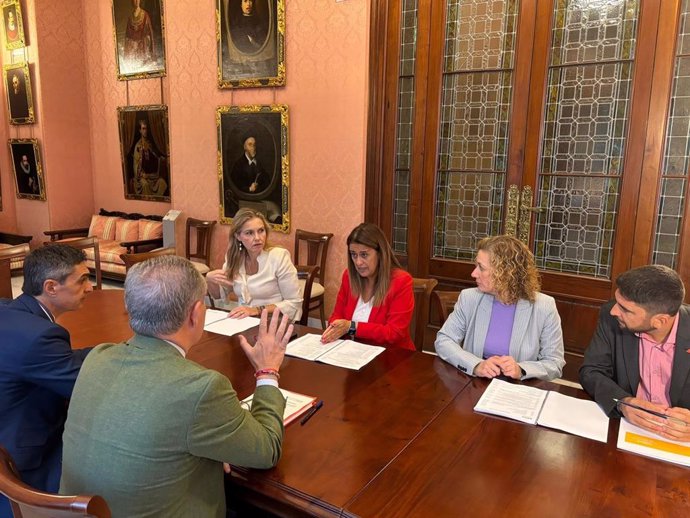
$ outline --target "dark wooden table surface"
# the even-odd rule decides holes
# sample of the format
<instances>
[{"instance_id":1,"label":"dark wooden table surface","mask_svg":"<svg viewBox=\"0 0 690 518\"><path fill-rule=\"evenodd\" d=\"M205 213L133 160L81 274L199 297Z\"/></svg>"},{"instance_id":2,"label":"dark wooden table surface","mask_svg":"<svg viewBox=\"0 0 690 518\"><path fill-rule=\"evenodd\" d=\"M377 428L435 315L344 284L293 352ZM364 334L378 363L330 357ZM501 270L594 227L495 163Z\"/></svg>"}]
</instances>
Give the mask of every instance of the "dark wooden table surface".
<instances>
[{"instance_id":1,"label":"dark wooden table surface","mask_svg":"<svg viewBox=\"0 0 690 518\"><path fill-rule=\"evenodd\" d=\"M330 516L576 516L665 517L690 515L690 470L616 450L617 422L612 420L607 444L548 429L476 413L472 409L488 382L465 376L436 357L411 351L388 350L358 372L287 357L281 369L281 387L324 399L324 407L303 427L297 421L286 428L283 455L277 467L270 470L234 469L231 478L231 498L238 498L280 514ZM75 348L107 341L121 341L132 335L124 308L122 291L106 290L92 292L81 310L61 316L60 323L69 329ZM250 365L235 339L206 332L187 358L227 375L241 398L253 392L255 382ZM539 381L536 386L582 397L582 391Z\"/></svg>"}]
</instances>

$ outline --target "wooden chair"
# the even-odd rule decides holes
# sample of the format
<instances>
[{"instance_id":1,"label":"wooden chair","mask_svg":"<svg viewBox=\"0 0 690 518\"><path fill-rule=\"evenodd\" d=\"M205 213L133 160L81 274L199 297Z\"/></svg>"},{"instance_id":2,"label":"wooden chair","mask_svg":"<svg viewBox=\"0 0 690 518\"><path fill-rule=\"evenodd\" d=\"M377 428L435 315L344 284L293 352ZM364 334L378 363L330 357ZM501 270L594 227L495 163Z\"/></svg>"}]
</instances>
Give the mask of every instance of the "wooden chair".
<instances>
[{"instance_id":1,"label":"wooden chair","mask_svg":"<svg viewBox=\"0 0 690 518\"><path fill-rule=\"evenodd\" d=\"M319 267L313 286L309 303L309 312L319 308L322 328L325 328L325 307L324 303L325 285L325 273L329 243L333 236L333 233L318 233L297 229L295 236L295 247L293 260L296 265L306 265ZM306 257L306 261L300 260L300 249L305 249Z\"/></svg>"},{"instance_id":2,"label":"wooden chair","mask_svg":"<svg viewBox=\"0 0 690 518\"><path fill-rule=\"evenodd\" d=\"M417 278L413 278L413 290L415 301L415 307L412 319L410 325L410 333L416 348L420 352L423 348L425 331L429 321L430 297L432 292L438 281L432 278L425 279Z\"/></svg>"},{"instance_id":3,"label":"wooden chair","mask_svg":"<svg viewBox=\"0 0 690 518\"><path fill-rule=\"evenodd\" d=\"M12 285L11 278L11 260L8 258L0 258L0 299L13 299Z\"/></svg>"},{"instance_id":4,"label":"wooden chair","mask_svg":"<svg viewBox=\"0 0 690 518\"><path fill-rule=\"evenodd\" d=\"M94 272L96 279L96 285L94 289L102 289L102 277L101 262L98 237L85 237L83 238L69 238L56 241L44 242L44 245L64 244L77 249L84 250L93 249L94 260Z\"/></svg>"},{"instance_id":5,"label":"wooden chair","mask_svg":"<svg viewBox=\"0 0 690 518\"><path fill-rule=\"evenodd\" d=\"M9 498L14 518L72 518L76 517L111 518L111 513L107 504L101 496L62 496L35 490L23 482L20 477L17 469L9 454L4 448L0 447L0 492Z\"/></svg>"},{"instance_id":6,"label":"wooden chair","mask_svg":"<svg viewBox=\"0 0 690 518\"><path fill-rule=\"evenodd\" d=\"M133 265L138 263L149 259L154 257L168 255L175 255L175 249L170 247L168 248L162 248L146 252L130 254L120 254L120 258L124 261L125 266L127 272Z\"/></svg>"},{"instance_id":7,"label":"wooden chair","mask_svg":"<svg viewBox=\"0 0 690 518\"><path fill-rule=\"evenodd\" d=\"M306 326L308 325L308 319L310 308L311 297L314 284L314 280L319 270L319 266L297 265L298 279L304 280L305 284L304 284L302 308L301 320L295 322L297 323Z\"/></svg>"},{"instance_id":8,"label":"wooden chair","mask_svg":"<svg viewBox=\"0 0 690 518\"><path fill-rule=\"evenodd\" d=\"M0 232L0 252L6 252L6 254L0 255L0 257L11 257L10 267L12 273L18 275L23 272L23 260L30 251L30 241L32 240L32 236L25 236Z\"/></svg>"},{"instance_id":9,"label":"wooden chair","mask_svg":"<svg viewBox=\"0 0 690 518\"><path fill-rule=\"evenodd\" d=\"M440 319L440 325L442 326L452 312L460 294L460 291L450 291L436 290L432 292L432 298Z\"/></svg>"},{"instance_id":10,"label":"wooden chair","mask_svg":"<svg viewBox=\"0 0 690 518\"><path fill-rule=\"evenodd\" d=\"M188 218L186 222L186 248L185 253L186 258L192 261L197 269L204 275L210 271L211 240L214 226L216 225L216 221L206 221L193 218ZM196 245L193 252L191 248L192 234L194 228L196 235Z\"/></svg>"}]
</instances>

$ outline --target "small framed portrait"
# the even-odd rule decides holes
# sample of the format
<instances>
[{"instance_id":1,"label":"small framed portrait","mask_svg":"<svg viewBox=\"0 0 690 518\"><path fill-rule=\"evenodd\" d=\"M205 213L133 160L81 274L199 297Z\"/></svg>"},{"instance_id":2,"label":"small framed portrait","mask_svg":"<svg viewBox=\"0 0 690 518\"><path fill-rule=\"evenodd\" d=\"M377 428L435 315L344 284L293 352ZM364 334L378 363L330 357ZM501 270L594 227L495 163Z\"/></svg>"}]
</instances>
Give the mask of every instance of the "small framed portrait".
<instances>
[{"instance_id":1,"label":"small framed portrait","mask_svg":"<svg viewBox=\"0 0 690 518\"><path fill-rule=\"evenodd\" d=\"M128 80L164 76L166 72L165 47L163 8L163 0L112 0L113 22L118 80Z\"/></svg>"},{"instance_id":2,"label":"small framed portrait","mask_svg":"<svg viewBox=\"0 0 690 518\"><path fill-rule=\"evenodd\" d=\"M170 202L171 182L169 164L168 108L163 105L147 105L145 106L118 107L118 118L125 199Z\"/></svg>"},{"instance_id":3,"label":"small framed portrait","mask_svg":"<svg viewBox=\"0 0 690 518\"><path fill-rule=\"evenodd\" d=\"M222 106L217 109L216 117L218 132L218 175L220 190L220 215L221 223L229 224L239 208L249 207L263 213L271 224L273 230L289 233L289 164L288 141L288 109L286 105L255 106Z\"/></svg>"},{"instance_id":4,"label":"small framed portrait","mask_svg":"<svg viewBox=\"0 0 690 518\"><path fill-rule=\"evenodd\" d=\"M9 139L8 144L10 149L11 161L13 166L17 198L30 199L45 201L46 197L44 178L41 164L38 139Z\"/></svg>"},{"instance_id":5,"label":"small framed portrait","mask_svg":"<svg viewBox=\"0 0 690 518\"><path fill-rule=\"evenodd\" d=\"M238 88L285 85L285 61L284 57L285 39L285 0L217 0L218 57L218 82L220 88Z\"/></svg>"},{"instance_id":6,"label":"small framed portrait","mask_svg":"<svg viewBox=\"0 0 690 518\"><path fill-rule=\"evenodd\" d=\"M25 47L25 38L23 26L21 6L19 0L2 0L2 10L5 39L5 47L9 50Z\"/></svg>"},{"instance_id":7,"label":"small framed portrait","mask_svg":"<svg viewBox=\"0 0 690 518\"><path fill-rule=\"evenodd\" d=\"M4 66L4 79L9 111L9 122L14 125L35 123L35 119L29 68L27 62Z\"/></svg>"}]
</instances>

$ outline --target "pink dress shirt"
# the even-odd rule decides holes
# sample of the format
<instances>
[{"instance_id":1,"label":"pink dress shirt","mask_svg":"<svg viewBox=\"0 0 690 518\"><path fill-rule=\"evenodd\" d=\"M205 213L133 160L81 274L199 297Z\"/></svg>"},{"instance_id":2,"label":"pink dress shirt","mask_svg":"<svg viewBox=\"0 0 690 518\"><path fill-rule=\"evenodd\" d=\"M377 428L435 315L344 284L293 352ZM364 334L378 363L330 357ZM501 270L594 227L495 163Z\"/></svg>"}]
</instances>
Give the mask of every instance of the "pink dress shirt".
<instances>
[{"instance_id":1,"label":"pink dress shirt","mask_svg":"<svg viewBox=\"0 0 690 518\"><path fill-rule=\"evenodd\" d=\"M640 381L635 397L667 407L671 407L670 398L670 387L673 362L676 344L676 337L679 319L677 314L674 324L665 342L661 343L656 342L646 333L639 333L639 359Z\"/></svg>"}]
</instances>

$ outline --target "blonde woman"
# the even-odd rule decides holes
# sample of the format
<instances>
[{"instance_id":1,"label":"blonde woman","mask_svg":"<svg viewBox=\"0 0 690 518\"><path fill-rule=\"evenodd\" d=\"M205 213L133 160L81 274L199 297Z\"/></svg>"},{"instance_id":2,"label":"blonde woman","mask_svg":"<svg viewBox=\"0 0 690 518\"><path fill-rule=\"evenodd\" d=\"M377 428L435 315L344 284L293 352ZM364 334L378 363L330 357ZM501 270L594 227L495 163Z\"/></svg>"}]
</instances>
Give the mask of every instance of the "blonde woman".
<instances>
[{"instance_id":1,"label":"blonde woman","mask_svg":"<svg viewBox=\"0 0 690 518\"><path fill-rule=\"evenodd\" d=\"M215 299L226 303L228 291L232 291L237 296L238 305L229 312L229 318L259 317L264 307L270 311L276 308L293 320L300 319L302 299L296 269L292 262L288 251L280 247L273 247L268 244L269 224L262 213L244 207L236 212L230 232L230 239L223 268L209 272L206 277L210 295Z\"/></svg>"},{"instance_id":2,"label":"blonde woman","mask_svg":"<svg viewBox=\"0 0 690 518\"><path fill-rule=\"evenodd\" d=\"M533 255L522 242L511 236L486 237L479 242L475 268L472 274L478 287L461 291L453 312L438 333L435 345L438 355L465 373L481 377L493 378L500 375L516 379L536 378L550 380L559 377L565 364L563 339L559 315L553 298L539 292L540 283Z\"/></svg>"}]
</instances>

